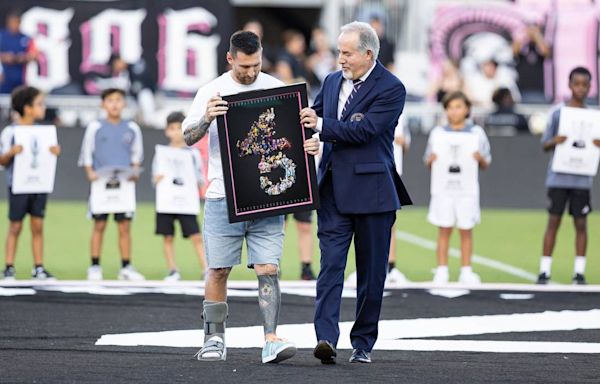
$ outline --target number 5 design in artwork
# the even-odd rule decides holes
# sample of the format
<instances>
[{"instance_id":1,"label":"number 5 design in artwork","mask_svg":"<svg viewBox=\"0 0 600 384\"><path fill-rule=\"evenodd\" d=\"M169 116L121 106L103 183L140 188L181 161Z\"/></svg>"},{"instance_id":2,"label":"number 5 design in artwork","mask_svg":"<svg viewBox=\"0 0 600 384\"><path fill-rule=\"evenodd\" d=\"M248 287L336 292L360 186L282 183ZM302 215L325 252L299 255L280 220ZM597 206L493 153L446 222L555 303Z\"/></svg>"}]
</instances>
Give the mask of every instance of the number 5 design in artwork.
<instances>
[{"instance_id":1,"label":"number 5 design in artwork","mask_svg":"<svg viewBox=\"0 0 600 384\"><path fill-rule=\"evenodd\" d=\"M290 141L286 138L275 138L275 115L274 108L270 108L260 114L258 121L254 121L245 139L237 142L236 146L238 149L240 157L260 155L262 160L258 163L258 167L260 174L260 186L266 194L273 196L282 194L292 186L296 181L296 164L281 151L291 147ZM266 174L270 173L277 168L282 168L285 172L285 176L279 179L279 182L273 183Z\"/></svg>"}]
</instances>

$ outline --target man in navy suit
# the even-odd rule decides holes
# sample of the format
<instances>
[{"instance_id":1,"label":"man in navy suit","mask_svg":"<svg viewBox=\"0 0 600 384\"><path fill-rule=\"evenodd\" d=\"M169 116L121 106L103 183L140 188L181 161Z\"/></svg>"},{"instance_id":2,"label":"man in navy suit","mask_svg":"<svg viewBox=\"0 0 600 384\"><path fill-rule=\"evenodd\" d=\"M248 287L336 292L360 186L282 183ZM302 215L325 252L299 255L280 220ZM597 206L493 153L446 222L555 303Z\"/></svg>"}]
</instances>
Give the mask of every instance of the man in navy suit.
<instances>
[{"instance_id":1,"label":"man in navy suit","mask_svg":"<svg viewBox=\"0 0 600 384\"><path fill-rule=\"evenodd\" d=\"M339 315L347 256L351 242L354 238L357 278L356 319L350 335L354 350L350 362L371 363L370 354L377 337L390 242L391 229L396 217L395 211L404 205L413 203L395 169L392 145L395 127L404 107L406 92L403 84L378 61L379 42L376 32L367 23L353 22L342 27L338 40L339 60L342 70L329 75L325 80L312 108L306 108L301 111L301 120L305 127L311 128L320 133L320 140L325 143L318 178L322 206L318 211L318 234L321 252L321 271L318 278L314 324L318 342L313 354L325 364L333 364L337 355L335 347L339 337Z\"/></svg>"}]
</instances>

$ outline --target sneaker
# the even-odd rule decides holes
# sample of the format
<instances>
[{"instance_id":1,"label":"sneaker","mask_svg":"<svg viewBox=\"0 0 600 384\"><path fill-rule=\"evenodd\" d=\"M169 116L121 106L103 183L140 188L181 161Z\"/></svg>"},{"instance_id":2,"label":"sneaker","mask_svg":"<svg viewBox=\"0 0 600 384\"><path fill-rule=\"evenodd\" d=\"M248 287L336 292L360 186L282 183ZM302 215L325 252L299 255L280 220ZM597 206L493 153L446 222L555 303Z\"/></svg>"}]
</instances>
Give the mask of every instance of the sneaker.
<instances>
[{"instance_id":1,"label":"sneaker","mask_svg":"<svg viewBox=\"0 0 600 384\"><path fill-rule=\"evenodd\" d=\"M392 268L388 273L386 279L385 284L404 284L408 281L407 280L404 274L397 269L396 268Z\"/></svg>"},{"instance_id":2,"label":"sneaker","mask_svg":"<svg viewBox=\"0 0 600 384\"><path fill-rule=\"evenodd\" d=\"M12 266L8 267L7 266L5 270L4 271L4 280L15 280L16 278L16 271L14 267Z\"/></svg>"},{"instance_id":3,"label":"sneaker","mask_svg":"<svg viewBox=\"0 0 600 384\"><path fill-rule=\"evenodd\" d=\"M103 279L102 269L100 265L92 265L88 268L87 273L87 280L90 281L102 281Z\"/></svg>"},{"instance_id":4,"label":"sneaker","mask_svg":"<svg viewBox=\"0 0 600 384\"><path fill-rule=\"evenodd\" d=\"M550 277L550 276L545 273L540 273L537 280L536 284L544 285L549 283Z\"/></svg>"},{"instance_id":5,"label":"sneaker","mask_svg":"<svg viewBox=\"0 0 600 384\"><path fill-rule=\"evenodd\" d=\"M312 270L310 266L304 266L303 264L301 275L301 280L309 281L314 280L315 280L315 277Z\"/></svg>"},{"instance_id":6,"label":"sneaker","mask_svg":"<svg viewBox=\"0 0 600 384\"><path fill-rule=\"evenodd\" d=\"M296 354L297 350L295 344L287 341L280 340L276 341L267 341L264 346L262 350L262 363L277 363L290 358Z\"/></svg>"},{"instance_id":7,"label":"sneaker","mask_svg":"<svg viewBox=\"0 0 600 384\"><path fill-rule=\"evenodd\" d=\"M33 279L40 280L55 280L55 277L50 273L43 267L35 267L32 271L32 275Z\"/></svg>"},{"instance_id":8,"label":"sneaker","mask_svg":"<svg viewBox=\"0 0 600 384\"><path fill-rule=\"evenodd\" d=\"M196 359L200 361L226 361L226 347L224 341L221 337L214 335L204 342L203 346L195 355Z\"/></svg>"},{"instance_id":9,"label":"sneaker","mask_svg":"<svg viewBox=\"0 0 600 384\"><path fill-rule=\"evenodd\" d=\"M168 281L172 282L174 281L178 281L182 278L181 277L180 273L176 270L171 270L168 275L164 278L164 281Z\"/></svg>"},{"instance_id":10,"label":"sneaker","mask_svg":"<svg viewBox=\"0 0 600 384\"><path fill-rule=\"evenodd\" d=\"M352 272L348 277L345 282L347 284L354 287L357 285L357 274L356 272Z\"/></svg>"},{"instance_id":11,"label":"sneaker","mask_svg":"<svg viewBox=\"0 0 600 384\"><path fill-rule=\"evenodd\" d=\"M476 285L481 283L481 281L480 276L473 272L461 272L459 276L459 283L469 285Z\"/></svg>"},{"instance_id":12,"label":"sneaker","mask_svg":"<svg viewBox=\"0 0 600 384\"><path fill-rule=\"evenodd\" d=\"M145 280L144 276L142 275L138 272L136 270L132 265L128 265L128 266L121 268L118 275L118 279L121 280L137 281L141 281Z\"/></svg>"},{"instance_id":13,"label":"sneaker","mask_svg":"<svg viewBox=\"0 0 600 384\"><path fill-rule=\"evenodd\" d=\"M573 276L572 283L575 285L586 285L587 283L585 278L583 274L580 274L578 273Z\"/></svg>"},{"instance_id":14,"label":"sneaker","mask_svg":"<svg viewBox=\"0 0 600 384\"><path fill-rule=\"evenodd\" d=\"M447 269L443 269L436 268L435 273L433 279L433 283L436 284L444 284L448 283L449 279L449 274Z\"/></svg>"}]
</instances>

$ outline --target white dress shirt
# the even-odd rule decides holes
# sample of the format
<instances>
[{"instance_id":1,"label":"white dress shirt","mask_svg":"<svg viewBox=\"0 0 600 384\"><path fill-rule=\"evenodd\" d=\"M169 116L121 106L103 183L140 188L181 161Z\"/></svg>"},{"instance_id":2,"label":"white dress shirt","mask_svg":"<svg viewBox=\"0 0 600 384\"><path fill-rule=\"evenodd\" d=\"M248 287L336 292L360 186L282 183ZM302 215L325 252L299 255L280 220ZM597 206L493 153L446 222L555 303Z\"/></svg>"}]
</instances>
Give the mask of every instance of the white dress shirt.
<instances>
[{"instance_id":1,"label":"white dress shirt","mask_svg":"<svg viewBox=\"0 0 600 384\"><path fill-rule=\"evenodd\" d=\"M354 87L354 81L351 79L344 79L339 93L338 104L338 109L337 118L340 119L345 105L348 98L352 92ZM365 81L371 73L376 65L376 61L367 72L357 80ZM321 133L323 124L323 119L319 117L314 131Z\"/></svg>"}]
</instances>

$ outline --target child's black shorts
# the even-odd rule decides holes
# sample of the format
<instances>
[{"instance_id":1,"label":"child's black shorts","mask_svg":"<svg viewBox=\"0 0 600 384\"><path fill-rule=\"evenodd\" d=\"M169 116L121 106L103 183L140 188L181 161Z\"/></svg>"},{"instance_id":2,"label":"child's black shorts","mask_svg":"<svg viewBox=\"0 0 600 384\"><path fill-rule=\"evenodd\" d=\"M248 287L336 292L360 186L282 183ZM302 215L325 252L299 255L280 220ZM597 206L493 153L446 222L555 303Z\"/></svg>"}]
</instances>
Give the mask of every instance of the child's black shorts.
<instances>
[{"instance_id":1,"label":"child's black shorts","mask_svg":"<svg viewBox=\"0 0 600 384\"><path fill-rule=\"evenodd\" d=\"M309 211L302 211L293 213L293 216L296 221L303 223L311 223L312 221L312 217L313 211L311 210L307 210ZM287 220L288 215L286 215L285 219Z\"/></svg>"},{"instance_id":2,"label":"child's black shorts","mask_svg":"<svg viewBox=\"0 0 600 384\"><path fill-rule=\"evenodd\" d=\"M182 214L176 214L156 213L156 235L173 236L175 232L175 220L179 221L181 226L182 232L184 238L200 233L200 230L196 215Z\"/></svg>"},{"instance_id":3,"label":"child's black shorts","mask_svg":"<svg viewBox=\"0 0 600 384\"><path fill-rule=\"evenodd\" d=\"M132 220L134 216L134 212L125 212L123 213L115 213L113 214L115 223L116 222L120 222L126 220ZM108 219L109 214L92 214L92 216L93 220L98 221L107 221Z\"/></svg>"},{"instance_id":4,"label":"child's black shorts","mask_svg":"<svg viewBox=\"0 0 600 384\"><path fill-rule=\"evenodd\" d=\"M569 214L575 218L586 217L592 210L590 199L590 190L586 189L564 188L548 188L548 194L549 201L548 212L553 215L562 215L565 210L568 201L569 204Z\"/></svg>"},{"instance_id":5,"label":"child's black shorts","mask_svg":"<svg viewBox=\"0 0 600 384\"><path fill-rule=\"evenodd\" d=\"M48 194L44 193L36 194L13 194L11 189L9 187L9 221L22 221L27 213L28 214L33 217L43 218L45 215L45 211L47 202Z\"/></svg>"}]
</instances>

